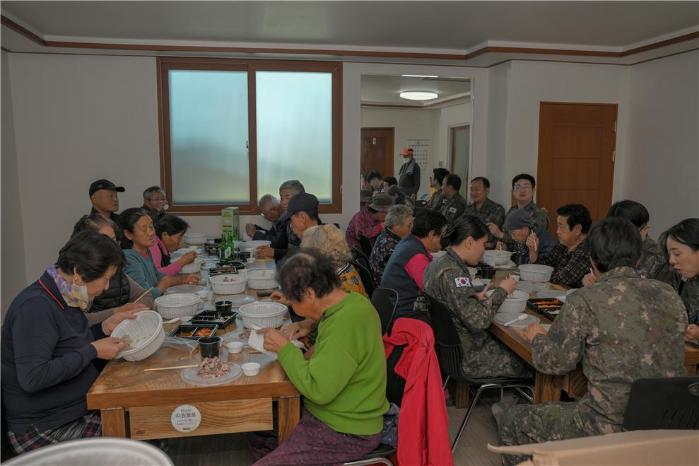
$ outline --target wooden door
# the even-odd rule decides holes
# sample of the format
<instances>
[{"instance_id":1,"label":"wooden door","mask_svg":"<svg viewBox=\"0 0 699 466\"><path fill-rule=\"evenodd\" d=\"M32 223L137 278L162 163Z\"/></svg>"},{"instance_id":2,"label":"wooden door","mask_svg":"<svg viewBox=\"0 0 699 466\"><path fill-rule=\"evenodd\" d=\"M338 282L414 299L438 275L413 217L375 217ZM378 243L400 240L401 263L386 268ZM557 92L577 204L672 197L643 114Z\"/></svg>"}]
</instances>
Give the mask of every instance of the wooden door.
<instances>
[{"instance_id":1,"label":"wooden door","mask_svg":"<svg viewBox=\"0 0 699 466\"><path fill-rule=\"evenodd\" d=\"M379 171L383 177L390 176L395 176L394 160L396 156L394 150L394 128L361 128L362 146L360 168L361 173L365 174L373 170Z\"/></svg>"},{"instance_id":2,"label":"wooden door","mask_svg":"<svg viewBox=\"0 0 699 466\"><path fill-rule=\"evenodd\" d=\"M469 125L450 127L450 145L451 149L450 166L450 172L457 175L461 178L462 182L460 193L466 198L467 189L469 185L468 180L470 141L470 129Z\"/></svg>"},{"instance_id":3,"label":"wooden door","mask_svg":"<svg viewBox=\"0 0 699 466\"><path fill-rule=\"evenodd\" d=\"M551 230L555 231L556 209L565 204L578 203L585 205L590 211L593 221L605 217L611 202L616 134L617 104L589 104L541 102L540 109L539 146L537 184L537 203L549 211Z\"/></svg>"}]
</instances>

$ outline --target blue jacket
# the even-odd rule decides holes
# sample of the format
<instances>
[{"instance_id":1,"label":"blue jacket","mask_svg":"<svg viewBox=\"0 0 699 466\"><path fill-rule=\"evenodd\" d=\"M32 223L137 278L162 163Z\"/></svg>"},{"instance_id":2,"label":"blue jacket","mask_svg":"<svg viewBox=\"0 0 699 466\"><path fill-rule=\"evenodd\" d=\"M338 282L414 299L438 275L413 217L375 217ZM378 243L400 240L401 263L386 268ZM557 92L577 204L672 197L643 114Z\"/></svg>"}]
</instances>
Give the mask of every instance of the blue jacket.
<instances>
[{"instance_id":1,"label":"blue jacket","mask_svg":"<svg viewBox=\"0 0 699 466\"><path fill-rule=\"evenodd\" d=\"M52 429L73 421L87 414L86 395L99 373L92 363L97 356L96 348L90 343L96 339L104 337L100 325L90 327L82 309L68 306L63 299L53 279L48 273L44 273L40 280L25 288L11 303L2 326L2 385L4 412L11 432L21 435L34 426L40 431Z\"/></svg>"}]
</instances>

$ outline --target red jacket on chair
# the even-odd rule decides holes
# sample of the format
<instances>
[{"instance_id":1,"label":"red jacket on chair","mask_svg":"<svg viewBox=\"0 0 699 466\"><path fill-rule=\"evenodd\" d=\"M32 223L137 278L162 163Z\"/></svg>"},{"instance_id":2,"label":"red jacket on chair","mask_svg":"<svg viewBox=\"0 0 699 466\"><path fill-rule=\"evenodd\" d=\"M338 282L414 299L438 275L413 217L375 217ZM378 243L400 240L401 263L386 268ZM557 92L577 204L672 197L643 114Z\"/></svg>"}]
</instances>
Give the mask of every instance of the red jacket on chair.
<instances>
[{"instance_id":1,"label":"red jacket on chair","mask_svg":"<svg viewBox=\"0 0 699 466\"><path fill-rule=\"evenodd\" d=\"M387 359L396 346L406 346L394 371L406 380L398 424L398 446L397 451L399 464L403 466L453 466L453 461L448 430L448 419L440 369L434 347L434 337L432 329L427 323L412 318L400 318L395 321L390 335L384 335L384 345Z\"/></svg>"}]
</instances>

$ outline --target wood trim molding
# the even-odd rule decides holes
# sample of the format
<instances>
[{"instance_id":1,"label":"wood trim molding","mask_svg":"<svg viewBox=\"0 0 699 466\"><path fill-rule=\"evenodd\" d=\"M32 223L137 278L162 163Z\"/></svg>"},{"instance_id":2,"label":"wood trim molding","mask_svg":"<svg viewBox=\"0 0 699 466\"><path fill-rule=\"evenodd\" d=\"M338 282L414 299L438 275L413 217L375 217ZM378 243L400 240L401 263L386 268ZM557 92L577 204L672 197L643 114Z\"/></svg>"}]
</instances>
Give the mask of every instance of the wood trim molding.
<instances>
[{"instance_id":1,"label":"wood trim molding","mask_svg":"<svg viewBox=\"0 0 699 466\"><path fill-rule=\"evenodd\" d=\"M486 46L467 53L400 52L396 51L376 51L341 49L313 49L274 47L249 47L177 45L138 44L67 41L48 41L3 15L1 15L2 24L42 46L58 48L100 49L115 50L131 50L157 52L195 52L206 53L217 52L263 54L312 55L338 57L398 58L403 59L425 59L463 61L488 53L557 55L616 58L620 58L655 49L699 38L699 32L693 32L623 51L601 51L578 49L549 49L545 48Z\"/></svg>"}]
</instances>

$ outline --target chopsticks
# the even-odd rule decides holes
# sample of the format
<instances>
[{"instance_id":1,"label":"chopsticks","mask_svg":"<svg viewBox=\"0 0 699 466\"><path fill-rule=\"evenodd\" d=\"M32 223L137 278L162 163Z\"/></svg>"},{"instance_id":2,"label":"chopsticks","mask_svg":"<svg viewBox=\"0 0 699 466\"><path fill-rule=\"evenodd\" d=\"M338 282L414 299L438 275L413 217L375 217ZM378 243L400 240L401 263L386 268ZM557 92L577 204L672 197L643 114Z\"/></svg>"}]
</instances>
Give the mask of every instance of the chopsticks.
<instances>
[{"instance_id":1,"label":"chopsticks","mask_svg":"<svg viewBox=\"0 0 699 466\"><path fill-rule=\"evenodd\" d=\"M134 304L138 302L155 287L152 287L146 290L133 301Z\"/></svg>"},{"instance_id":2,"label":"chopsticks","mask_svg":"<svg viewBox=\"0 0 699 466\"><path fill-rule=\"evenodd\" d=\"M150 368L144 369L144 372L155 371L169 370L176 369L181 369L198 367L200 365L198 364L192 364L188 365L184 365L167 367L154 368Z\"/></svg>"}]
</instances>

